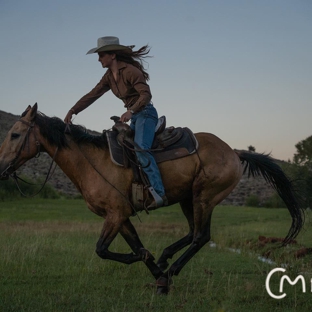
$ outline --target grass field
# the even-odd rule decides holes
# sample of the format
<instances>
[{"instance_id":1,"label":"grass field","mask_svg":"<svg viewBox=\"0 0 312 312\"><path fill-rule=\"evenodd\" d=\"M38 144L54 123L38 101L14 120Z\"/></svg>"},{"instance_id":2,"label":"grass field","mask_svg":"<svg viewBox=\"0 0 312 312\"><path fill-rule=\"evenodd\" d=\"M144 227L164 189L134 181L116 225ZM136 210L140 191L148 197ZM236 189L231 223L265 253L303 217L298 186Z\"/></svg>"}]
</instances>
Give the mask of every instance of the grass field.
<instances>
[{"instance_id":1,"label":"grass field","mask_svg":"<svg viewBox=\"0 0 312 312\"><path fill-rule=\"evenodd\" d=\"M270 264L257 260L258 255L264 252L257 244L258 235L281 237L286 235L291 221L286 209L273 209L219 206L215 209L212 221L212 238L215 248L207 244L188 264L175 279L169 296L157 296L153 278L143 263L136 263L130 266L102 259L95 254L95 245L99 236L103 220L89 212L82 200L53 200L33 199L21 201L0 202L0 311L132 311L278 311L311 311L312 305L311 279L312 275L312 255L296 260L292 252L302 246L312 247L312 223L308 214L305 229L299 236L297 245L275 250L270 256L277 264ZM133 221L144 244L157 258L165 247L183 236L188 230L185 220L177 205L152 212L150 215L140 214L141 222L135 217ZM293 279L299 274L303 274L307 282L307 292L303 294L299 283L295 286L285 285L284 291L288 295L282 300L271 299L265 288L265 279L270 270L281 265L287 263L287 274ZM121 237L117 237L110 249L115 251L128 253L130 250ZM272 287L278 294L278 279ZM265 246L266 250L271 249L273 245Z\"/></svg>"}]
</instances>

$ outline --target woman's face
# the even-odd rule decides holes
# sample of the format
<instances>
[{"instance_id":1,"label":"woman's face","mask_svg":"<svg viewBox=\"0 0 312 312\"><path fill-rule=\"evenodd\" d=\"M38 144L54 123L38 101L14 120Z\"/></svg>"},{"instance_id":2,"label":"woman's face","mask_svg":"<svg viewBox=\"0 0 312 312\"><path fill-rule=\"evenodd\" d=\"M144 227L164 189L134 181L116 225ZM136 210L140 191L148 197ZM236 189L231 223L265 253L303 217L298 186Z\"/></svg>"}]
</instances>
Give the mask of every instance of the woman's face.
<instances>
[{"instance_id":1,"label":"woman's face","mask_svg":"<svg viewBox=\"0 0 312 312\"><path fill-rule=\"evenodd\" d=\"M101 63L103 68L110 68L113 62L116 58L116 56L115 54L111 54L104 52L99 52L98 55L99 56L98 61Z\"/></svg>"}]
</instances>

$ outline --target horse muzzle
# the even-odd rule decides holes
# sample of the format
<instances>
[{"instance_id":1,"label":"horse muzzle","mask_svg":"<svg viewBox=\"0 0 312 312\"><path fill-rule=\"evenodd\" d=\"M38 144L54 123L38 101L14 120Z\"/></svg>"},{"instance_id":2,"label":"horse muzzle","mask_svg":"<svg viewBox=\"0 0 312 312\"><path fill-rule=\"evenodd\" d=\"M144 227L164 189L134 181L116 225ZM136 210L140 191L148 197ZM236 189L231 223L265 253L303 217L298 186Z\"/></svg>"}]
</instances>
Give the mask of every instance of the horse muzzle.
<instances>
[{"instance_id":1,"label":"horse muzzle","mask_svg":"<svg viewBox=\"0 0 312 312\"><path fill-rule=\"evenodd\" d=\"M0 180L8 180L10 175L15 171L12 164L10 163L8 167L6 169L2 170L0 165L0 172L1 172L0 176Z\"/></svg>"}]
</instances>

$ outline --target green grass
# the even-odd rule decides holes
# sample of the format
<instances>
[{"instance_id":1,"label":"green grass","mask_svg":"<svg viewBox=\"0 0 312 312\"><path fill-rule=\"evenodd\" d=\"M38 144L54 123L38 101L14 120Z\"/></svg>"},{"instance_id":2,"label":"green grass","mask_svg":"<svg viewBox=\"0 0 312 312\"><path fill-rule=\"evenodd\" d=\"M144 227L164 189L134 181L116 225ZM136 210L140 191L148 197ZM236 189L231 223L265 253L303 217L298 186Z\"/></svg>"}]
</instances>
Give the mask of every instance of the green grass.
<instances>
[{"instance_id":1,"label":"green grass","mask_svg":"<svg viewBox=\"0 0 312 312\"><path fill-rule=\"evenodd\" d=\"M206 245L173 280L173 285L168 296L157 296L153 278L143 263L136 263L130 266L101 259L95 253L95 245L101 230L103 220L90 212L82 200L55 200L34 199L20 201L0 202L0 311L169 311L311 311L312 303L311 283L307 285L307 293L303 294L299 286L285 287L287 298L280 300L275 300L269 297L264 286L267 274L274 266L257 260L257 256L263 251L257 243L258 235L284 237L287 233L291 221L286 209L274 209L220 206L215 209L212 220L212 239L218 246L214 248ZM132 220L135 225L143 243L157 258L165 247L185 235L188 229L185 219L177 205L152 212L150 215L140 213L141 223L136 217ZM287 274L291 276L312 272L311 254L299 260L294 259L291 252L300 245L312 248L312 225L308 215L305 229L298 237L298 245L286 248L274 250L274 245L265 247L273 250L272 256L274 260L288 263ZM128 253L130 249L119 235L113 243L110 250ZM229 247L241 249L241 254L229 251Z\"/></svg>"}]
</instances>

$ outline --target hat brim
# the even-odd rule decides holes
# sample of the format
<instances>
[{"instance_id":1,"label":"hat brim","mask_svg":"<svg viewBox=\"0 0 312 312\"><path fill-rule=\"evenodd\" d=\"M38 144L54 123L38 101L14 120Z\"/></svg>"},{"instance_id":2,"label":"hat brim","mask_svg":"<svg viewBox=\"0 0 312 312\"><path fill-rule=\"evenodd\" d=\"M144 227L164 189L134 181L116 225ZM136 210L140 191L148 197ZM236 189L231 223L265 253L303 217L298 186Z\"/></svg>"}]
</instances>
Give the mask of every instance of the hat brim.
<instances>
[{"instance_id":1,"label":"hat brim","mask_svg":"<svg viewBox=\"0 0 312 312\"><path fill-rule=\"evenodd\" d=\"M110 51L127 50L131 51L131 48L127 46L119 45L113 44L115 45L106 45L102 47L98 48L98 47L92 49L87 52L86 54L90 54L94 53Z\"/></svg>"}]
</instances>

